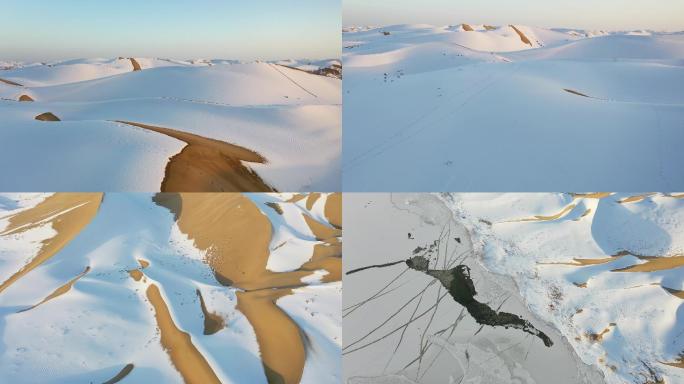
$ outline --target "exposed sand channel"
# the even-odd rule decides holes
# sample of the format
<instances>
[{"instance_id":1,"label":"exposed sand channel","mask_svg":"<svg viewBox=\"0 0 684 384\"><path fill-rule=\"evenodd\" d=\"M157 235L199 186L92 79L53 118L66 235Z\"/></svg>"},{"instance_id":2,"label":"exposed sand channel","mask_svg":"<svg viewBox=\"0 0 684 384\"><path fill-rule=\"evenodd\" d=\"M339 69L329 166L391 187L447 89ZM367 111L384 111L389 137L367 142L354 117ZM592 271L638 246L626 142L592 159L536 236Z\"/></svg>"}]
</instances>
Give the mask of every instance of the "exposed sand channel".
<instances>
[{"instance_id":1,"label":"exposed sand channel","mask_svg":"<svg viewBox=\"0 0 684 384\"><path fill-rule=\"evenodd\" d=\"M273 235L271 222L255 203L243 194L161 193L154 197L156 203L169 209L175 216L180 230L200 249L206 251L206 261L213 271L216 278L223 285L239 288L237 308L246 316L255 331L266 376L271 383L296 383L301 380L306 356L304 333L299 327L276 303L277 299L292 294L292 289L305 286L301 279L322 268L328 272L323 281L339 281L341 277L341 230L319 222L304 213L304 218L317 238L328 244L324 251L317 247L309 260L296 270L285 272L271 272L266 267L270 253L269 246ZM326 204L326 213L340 226L341 199L337 196ZM205 322L205 333L213 328ZM273 209L265 204L263 209Z\"/></svg>"},{"instance_id":2,"label":"exposed sand channel","mask_svg":"<svg viewBox=\"0 0 684 384\"><path fill-rule=\"evenodd\" d=\"M160 133L182 141L187 144L181 152L171 157L166 167L164 180L161 185L161 192L225 192L238 191L269 192L275 190L265 182L252 170L241 162L266 163L266 159L254 151L237 145L169 128L127 121L116 121L121 123Z\"/></svg>"}]
</instances>

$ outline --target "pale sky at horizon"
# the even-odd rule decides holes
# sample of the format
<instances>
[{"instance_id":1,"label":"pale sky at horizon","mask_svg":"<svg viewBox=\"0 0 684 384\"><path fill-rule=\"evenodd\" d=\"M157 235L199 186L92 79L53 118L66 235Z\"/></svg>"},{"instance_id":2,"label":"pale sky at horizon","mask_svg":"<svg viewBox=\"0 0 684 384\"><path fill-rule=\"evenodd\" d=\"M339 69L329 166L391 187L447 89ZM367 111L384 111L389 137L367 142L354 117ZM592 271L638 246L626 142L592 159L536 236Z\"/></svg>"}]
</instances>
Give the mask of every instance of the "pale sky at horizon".
<instances>
[{"instance_id":1,"label":"pale sky at horizon","mask_svg":"<svg viewBox=\"0 0 684 384\"><path fill-rule=\"evenodd\" d=\"M183 59L204 58L237 59L241 60L302 58L313 59L336 58L340 56L341 4L340 0L142 0L87 1L83 0L3 0L3 7L0 13L0 60L36 61L91 57L159 57Z\"/></svg>"},{"instance_id":2,"label":"pale sky at horizon","mask_svg":"<svg viewBox=\"0 0 684 384\"><path fill-rule=\"evenodd\" d=\"M684 31L684 0L674 0L641 1L635 0L516 0L474 0L468 1L447 0L343 0L343 26L356 25L420 24L445 25L464 23L501 25L510 24L519 24L542 27L619 30L624 29L646 29L676 31Z\"/></svg>"}]
</instances>

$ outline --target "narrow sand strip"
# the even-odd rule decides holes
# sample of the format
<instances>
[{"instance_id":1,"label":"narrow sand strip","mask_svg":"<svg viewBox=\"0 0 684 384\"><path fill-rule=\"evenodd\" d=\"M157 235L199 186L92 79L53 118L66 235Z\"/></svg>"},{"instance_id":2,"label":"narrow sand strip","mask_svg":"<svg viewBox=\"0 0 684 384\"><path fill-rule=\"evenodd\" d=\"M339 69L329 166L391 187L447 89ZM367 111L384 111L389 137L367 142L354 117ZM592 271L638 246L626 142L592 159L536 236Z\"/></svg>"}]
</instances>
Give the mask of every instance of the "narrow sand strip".
<instances>
[{"instance_id":1,"label":"narrow sand strip","mask_svg":"<svg viewBox=\"0 0 684 384\"><path fill-rule=\"evenodd\" d=\"M655 193L646 193L640 195L630 196L626 198L620 200L617 202L621 204L628 203L634 203L642 201L646 198L657 194Z\"/></svg>"},{"instance_id":2,"label":"narrow sand strip","mask_svg":"<svg viewBox=\"0 0 684 384\"><path fill-rule=\"evenodd\" d=\"M179 329L174 322L169 311L168 307L161 294L158 288L155 284L150 284L146 291L147 297L153 307L157 324L160 330L162 345L169 355L173 364L182 376L185 383L208 384L213 383L220 384L220 381L209 364L193 344L189 334Z\"/></svg>"},{"instance_id":3,"label":"narrow sand strip","mask_svg":"<svg viewBox=\"0 0 684 384\"><path fill-rule=\"evenodd\" d=\"M88 265L80 274L73 278L65 284L59 287L55 290L48 296L38 303L26 309L18 311L18 313L27 311L35 308L43 304L48 301L53 299L66 293L71 289L76 282L84 276L90 271L90 267Z\"/></svg>"},{"instance_id":4,"label":"narrow sand strip","mask_svg":"<svg viewBox=\"0 0 684 384\"><path fill-rule=\"evenodd\" d=\"M104 384L114 384L124 379L134 368L134 364L130 363L129 363L119 372L112 378L103 383Z\"/></svg>"},{"instance_id":5,"label":"narrow sand strip","mask_svg":"<svg viewBox=\"0 0 684 384\"><path fill-rule=\"evenodd\" d=\"M161 186L161 192L238 192L242 191L257 192L268 192L275 190L265 182L253 171L241 162L266 163L266 159L256 152L240 146L212 139L173 129L128 121L115 121L117 122L161 133L181 141L187 144L180 152L169 159Z\"/></svg>"},{"instance_id":6,"label":"narrow sand strip","mask_svg":"<svg viewBox=\"0 0 684 384\"><path fill-rule=\"evenodd\" d=\"M53 237L43 241L40 251L18 271L0 285L0 293L29 272L49 259L64 247L84 229L95 216L103 197L103 193L56 193L34 207L10 216L8 226L0 235L7 235L20 233L45 224L45 219L57 233Z\"/></svg>"},{"instance_id":7,"label":"narrow sand strip","mask_svg":"<svg viewBox=\"0 0 684 384\"><path fill-rule=\"evenodd\" d=\"M0 82L2 82L9 85L18 86L24 86L20 84L12 81L0 78Z\"/></svg>"},{"instance_id":8,"label":"narrow sand strip","mask_svg":"<svg viewBox=\"0 0 684 384\"><path fill-rule=\"evenodd\" d=\"M570 193L570 195L574 198L582 198L601 199L607 197L613 194L612 192L593 192L591 193Z\"/></svg>"},{"instance_id":9,"label":"narrow sand strip","mask_svg":"<svg viewBox=\"0 0 684 384\"><path fill-rule=\"evenodd\" d=\"M312 210L313 206L317 200L321 197L321 193L313 192L308 195L306 202L306 209L310 211Z\"/></svg>"},{"instance_id":10,"label":"narrow sand strip","mask_svg":"<svg viewBox=\"0 0 684 384\"><path fill-rule=\"evenodd\" d=\"M553 215L548 216L540 215L535 215L534 217L508 221L506 222L526 222L547 221L551 221L559 219L563 217L573 210L576 206L576 204L570 204L564 208L559 212Z\"/></svg>"},{"instance_id":11,"label":"narrow sand strip","mask_svg":"<svg viewBox=\"0 0 684 384\"><path fill-rule=\"evenodd\" d=\"M532 44L525 34L524 34L518 29L513 25L510 25L510 26L519 36L522 42L531 46L532 46Z\"/></svg>"}]
</instances>

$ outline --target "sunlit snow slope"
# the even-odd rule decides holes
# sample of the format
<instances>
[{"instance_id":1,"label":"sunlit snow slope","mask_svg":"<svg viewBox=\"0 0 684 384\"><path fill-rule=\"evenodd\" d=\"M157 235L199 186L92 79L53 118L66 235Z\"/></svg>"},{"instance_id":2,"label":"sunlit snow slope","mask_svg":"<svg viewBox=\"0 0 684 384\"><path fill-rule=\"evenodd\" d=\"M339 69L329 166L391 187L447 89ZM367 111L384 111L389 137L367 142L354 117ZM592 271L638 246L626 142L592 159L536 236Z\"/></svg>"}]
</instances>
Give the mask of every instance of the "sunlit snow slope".
<instances>
[{"instance_id":1,"label":"sunlit snow slope","mask_svg":"<svg viewBox=\"0 0 684 384\"><path fill-rule=\"evenodd\" d=\"M560 331L583 361L602 370L608 383L676 383L684 381L684 322L682 318L684 301L684 194L648 193L644 194L578 193L574 194L453 194L441 196L459 221L466 226L485 267L492 272L512 277L530 310Z\"/></svg>"},{"instance_id":2,"label":"sunlit snow slope","mask_svg":"<svg viewBox=\"0 0 684 384\"><path fill-rule=\"evenodd\" d=\"M0 161L5 165L0 183L1 191L274 191L340 190L341 124L341 67L337 61L307 63L293 60L275 63L261 62L243 63L219 60L182 61L162 59L118 58L114 59L82 59L63 62L26 65L9 65L0 70Z\"/></svg>"},{"instance_id":3,"label":"sunlit snow slope","mask_svg":"<svg viewBox=\"0 0 684 384\"><path fill-rule=\"evenodd\" d=\"M311 383L338 382L341 377L341 198L339 194L143 194L60 193L54 194L0 194L0 382L15 383L115 382L138 383L163 382L211 383Z\"/></svg>"},{"instance_id":4,"label":"sunlit snow slope","mask_svg":"<svg viewBox=\"0 0 684 384\"><path fill-rule=\"evenodd\" d=\"M514 25L493 26L460 24L455 26L403 25L372 28L346 28L344 34L343 62L345 67L343 176L345 191L507 191L605 189L610 190L683 189L684 174L681 170L684 115L684 34L556 30Z\"/></svg>"}]
</instances>

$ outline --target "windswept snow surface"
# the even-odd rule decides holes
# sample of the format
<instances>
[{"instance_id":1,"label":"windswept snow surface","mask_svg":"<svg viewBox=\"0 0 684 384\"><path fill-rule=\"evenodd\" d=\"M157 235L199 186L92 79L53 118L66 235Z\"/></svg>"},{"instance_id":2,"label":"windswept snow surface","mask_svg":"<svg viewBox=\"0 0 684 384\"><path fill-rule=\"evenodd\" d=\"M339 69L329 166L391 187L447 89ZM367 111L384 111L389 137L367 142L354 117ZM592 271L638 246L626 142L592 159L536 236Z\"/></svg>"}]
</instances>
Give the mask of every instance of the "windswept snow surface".
<instances>
[{"instance_id":1,"label":"windswept snow surface","mask_svg":"<svg viewBox=\"0 0 684 384\"><path fill-rule=\"evenodd\" d=\"M446 194L441 196L458 221L466 227L483 265L490 271L513 279L528 308L540 318L560 331L584 363L593 365L602 371L608 384L653 382L676 383L684 381L684 323L681 318L684 304L684 200L681 194L560 194Z\"/></svg>"},{"instance_id":2,"label":"windswept snow surface","mask_svg":"<svg viewBox=\"0 0 684 384\"><path fill-rule=\"evenodd\" d=\"M281 64L265 62L243 63L225 60L200 60L186 61L162 59L119 58L115 59L82 59L34 65L16 65L0 71L0 161L7 165L0 180L0 191L102 191L159 191L169 158L180 152L187 144L175 138L112 121L128 121L173 129L240 146L256 152L266 159L265 163L242 163L258 174L268 185L277 190L307 191L312 190L331 191L340 189L341 127L341 79L323 74L314 74L315 70L340 64L334 60L317 62L290 60ZM61 120L56 122L36 121L34 117L49 111Z\"/></svg>"},{"instance_id":3,"label":"windswept snow surface","mask_svg":"<svg viewBox=\"0 0 684 384\"><path fill-rule=\"evenodd\" d=\"M7 286L8 277L36 257L43 244L55 236L54 222L34 223L28 230L6 232L13 216L37 208L50 194L0 194L0 309L0 383L100 383L111 379L128 364L135 366L122 382L129 383L181 383L183 379L176 364L160 341L160 328L147 289L153 285L157 287L176 327L190 336L189 341L204 358L221 383L267 383L256 332L250 322L237 306L241 289L220 284L206 261L207 254L181 231L169 210L154 203L152 194L122 193L106 193L93 219L54 255ZM337 382L341 376L340 352L341 344L341 281L323 283L317 280L305 282L280 298L275 304L297 324L307 348L301 383ZM250 194L249 197L266 217L271 209L262 202L285 204L286 195L273 194L265 195ZM213 334L205 334L205 321L197 292L201 292L206 309L224 322ZM66 292L50 298L48 294L82 272L87 270ZM313 247L302 246L299 250L311 256ZM290 216L285 216L279 225L286 226ZM252 241L244 238L226 241ZM57 209L55 216L65 213Z\"/></svg>"},{"instance_id":4,"label":"windswept snow surface","mask_svg":"<svg viewBox=\"0 0 684 384\"><path fill-rule=\"evenodd\" d=\"M345 68L343 185L347 191L508 191L596 189L615 190L684 189L684 173L679 165L684 161L684 92L684 34L576 31L518 26L469 25L468 31L461 24L453 26L407 25L367 28L345 28L343 58Z\"/></svg>"}]
</instances>

